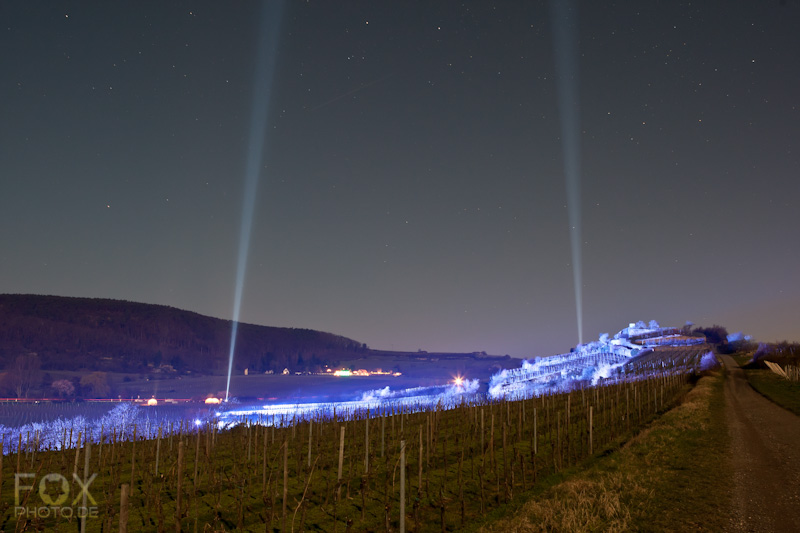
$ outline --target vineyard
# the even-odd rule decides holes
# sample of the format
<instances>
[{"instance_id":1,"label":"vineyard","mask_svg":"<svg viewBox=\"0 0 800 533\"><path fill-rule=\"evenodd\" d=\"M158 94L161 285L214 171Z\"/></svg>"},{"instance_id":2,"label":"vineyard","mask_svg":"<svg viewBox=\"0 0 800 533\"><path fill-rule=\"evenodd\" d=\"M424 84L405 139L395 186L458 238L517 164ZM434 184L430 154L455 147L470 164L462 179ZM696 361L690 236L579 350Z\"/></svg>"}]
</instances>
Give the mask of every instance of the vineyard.
<instances>
[{"instance_id":1,"label":"vineyard","mask_svg":"<svg viewBox=\"0 0 800 533\"><path fill-rule=\"evenodd\" d=\"M114 404L89 402L63 402L19 403L11 401L0 402L0 426L18 427L37 422L45 422L58 419L70 419L81 416L87 419L99 418L107 413L112 408Z\"/></svg>"},{"instance_id":2,"label":"vineyard","mask_svg":"<svg viewBox=\"0 0 800 533\"><path fill-rule=\"evenodd\" d=\"M6 453L0 460L0 527L3 531L62 530L78 528L81 514L87 514L85 531L351 531L453 531L477 520L534 487L539 479L559 472L630 437L661 412L673 406L688 389L689 373L656 373L650 369L647 378L538 397L492 401L477 396L451 409L388 405L377 410L354 410L330 416L308 414L303 418L282 418L273 425L246 422L223 432L213 422L199 426L188 422L154 428L105 425L99 435L64 428L58 443L45 443L33 435L3 436Z\"/></svg>"}]
</instances>

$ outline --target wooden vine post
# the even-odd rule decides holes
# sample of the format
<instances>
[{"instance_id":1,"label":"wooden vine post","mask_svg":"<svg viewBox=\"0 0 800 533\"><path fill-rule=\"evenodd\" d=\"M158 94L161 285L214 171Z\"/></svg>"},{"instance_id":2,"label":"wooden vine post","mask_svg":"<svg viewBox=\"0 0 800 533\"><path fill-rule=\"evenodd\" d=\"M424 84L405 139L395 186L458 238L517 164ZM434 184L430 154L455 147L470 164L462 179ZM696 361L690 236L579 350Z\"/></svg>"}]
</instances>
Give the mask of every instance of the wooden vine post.
<instances>
[{"instance_id":1,"label":"wooden vine post","mask_svg":"<svg viewBox=\"0 0 800 533\"><path fill-rule=\"evenodd\" d=\"M309 429L308 446L308 450L307 465L310 470L311 465L312 447L312 439L313 423L313 419L312 419L310 420L309 421Z\"/></svg>"},{"instance_id":2,"label":"wooden vine post","mask_svg":"<svg viewBox=\"0 0 800 533\"><path fill-rule=\"evenodd\" d=\"M400 533L405 533L405 480L406 471L405 466L405 440L401 440L400 447L400 494L399 498L400 508L400 523L399 527Z\"/></svg>"},{"instance_id":3,"label":"wooden vine post","mask_svg":"<svg viewBox=\"0 0 800 533\"><path fill-rule=\"evenodd\" d=\"M157 477L158 475L160 452L162 433L162 429L163 428L159 427L157 436L156 451L154 471L154 475Z\"/></svg>"},{"instance_id":4,"label":"wooden vine post","mask_svg":"<svg viewBox=\"0 0 800 533\"><path fill-rule=\"evenodd\" d=\"M121 484L120 502L119 525L119 533L127 533L128 517L128 504L130 488L130 484Z\"/></svg>"},{"instance_id":5,"label":"wooden vine post","mask_svg":"<svg viewBox=\"0 0 800 533\"><path fill-rule=\"evenodd\" d=\"M422 491L422 482L423 460L423 442L422 427L420 424L419 431L419 448L418 471L418 497L421 497Z\"/></svg>"},{"instance_id":6,"label":"wooden vine post","mask_svg":"<svg viewBox=\"0 0 800 533\"><path fill-rule=\"evenodd\" d=\"M132 445L131 464L131 478L130 476L131 483L132 487L134 483L135 467L135 454L137 435L137 429L135 424L134 426L133 441Z\"/></svg>"},{"instance_id":7,"label":"wooden vine post","mask_svg":"<svg viewBox=\"0 0 800 533\"><path fill-rule=\"evenodd\" d=\"M89 466L91 455L91 441L87 439L85 443L84 470L84 477L83 482L88 485L89 481ZM85 533L88 507L87 506L87 494L86 490L82 490L82 502L84 514L81 518L81 522L80 529L81 533Z\"/></svg>"},{"instance_id":8,"label":"wooden vine post","mask_svg":"<svg viewBox=\"0 0 800 533\"><path fill-rule=\"evenodd\" d=\"M175 521L176 533L180 533L181 529L182 505L182 485L184 461L184 443L183 439L180 439L178 445L177 483Z\"/></svg>"},{"instance_id":9,"label":"wooden vine post","mask_svg":"<svg viewBox=\"0 0 800 533\"><path fill-rule=\"evenodd\" d=\"M337 488L337 499L340 499L341 493L341 484L343 468L344 441L345 439L345 427L343 424L340 428L340 438L339 457L338 461Z\"/></svg>"},{"instance_id":10,"label":"wooden vine post","mask_svg":"<svg viewBox=\"0 0 800 533\"><path fill-rule=\"evenodd\" d=\"M369 473L369 423L370 415L368 411L367 415L365 429L365 448L364 469L365 473Z\"/></svg>"},{"instance_id":11,"label":"wooden vine post","mask_svg":"<svg viewBox=\"0 0 800 533\"><path fill-rule=\"evenodd\" d=\"M283 491L282 514L282 531L287 531L286 526L287 509L288 491L288 441L284 439L283 477Z\"/></svg>"},{"instance_id":12,"label":"wooden vine post","mask_svg":"<svg viewBox=\"0 0 800 533\"><path fill-rule=\"evenodd\" d=\"M484 435L485 431L484 426L484 411L481 407L481 428L480 433L481 437L480 441L482 461L482 468L485 469L485 458Z\"/></svg>"},{"instance_id":13,"label":"wooden vine post","mask_svg":"<svg viewBox=\"0 0 800 533\"><path fill-rule=\"evenodd\" d=\"M197 434L196 443L195 458L193 478L193 492L196 493L197 489L198 470L199 462L200 439L201 439L200 429L198 427Z\"/></svg>"}]
</instances>

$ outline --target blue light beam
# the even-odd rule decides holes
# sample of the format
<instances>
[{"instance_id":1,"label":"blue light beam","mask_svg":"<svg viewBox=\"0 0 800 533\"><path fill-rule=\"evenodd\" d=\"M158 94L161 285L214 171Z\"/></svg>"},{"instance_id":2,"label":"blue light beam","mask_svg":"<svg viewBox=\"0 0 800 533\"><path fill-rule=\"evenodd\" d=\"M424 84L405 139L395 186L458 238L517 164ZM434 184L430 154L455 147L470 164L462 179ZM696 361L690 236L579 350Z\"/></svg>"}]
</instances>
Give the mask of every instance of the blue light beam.
<instances>
[{"instance_id":1,"label":"blue light beam","mask_svg":"<svg viewBox=\"0 0 800 533\"><path fill-rule=\"evenodd\" d=\"M553 36L558 103L560 115L562 152L565 176L568 217L570 234L573 276L579 344L583 344L581 233L581 210L580 177L581 173L579 73L578 28L577 6L573 0L550 0L550 8Z\"/></svg>"},{"instance_id":2,"label":"blue light beam","mask_svg":"<svg viewBox=\"0 0 800 533\"><path fill-rule=\"evenodd\" d=\"M283 6L282 2L264 0L262 5L259 40L256 52L255 74L252 97L252 110L245 173L244 192L235 290L232 327L225 401L228 401L243 290L250 243L251 232L255 209L255 201L260 172L263 162L263 156L271 91L277 56L276 50L278 42Z\"/></svg>"}]
</instances>

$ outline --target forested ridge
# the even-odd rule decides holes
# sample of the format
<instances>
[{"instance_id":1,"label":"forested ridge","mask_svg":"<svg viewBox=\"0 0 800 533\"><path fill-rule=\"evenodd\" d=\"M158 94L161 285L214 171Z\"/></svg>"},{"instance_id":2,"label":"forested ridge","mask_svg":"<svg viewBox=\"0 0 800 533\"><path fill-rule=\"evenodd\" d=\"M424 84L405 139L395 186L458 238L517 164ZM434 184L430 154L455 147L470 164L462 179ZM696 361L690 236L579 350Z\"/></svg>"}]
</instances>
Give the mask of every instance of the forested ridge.
<instances>
[{"instance_id":1,"label":"forested ridge","mask_svg":"<svg viewBox=\"0 0 800 533\"><path fill-rule=\"evenodd\" d=\"M148 368L181 372L204 373L221 372L227 368L232 322L166 306L116 300L16 294L1 294L0 299L0 368L8 368L19 355L37 354L43 370L79 369L124 372L139 372ZM313 370L317 367L367 350L366 346L346 337L308 329L270 327L240 323L238 330L236 369L249 368L253 371L279 371L286 367L296 370Z\"/></svg>"}]
</instances>

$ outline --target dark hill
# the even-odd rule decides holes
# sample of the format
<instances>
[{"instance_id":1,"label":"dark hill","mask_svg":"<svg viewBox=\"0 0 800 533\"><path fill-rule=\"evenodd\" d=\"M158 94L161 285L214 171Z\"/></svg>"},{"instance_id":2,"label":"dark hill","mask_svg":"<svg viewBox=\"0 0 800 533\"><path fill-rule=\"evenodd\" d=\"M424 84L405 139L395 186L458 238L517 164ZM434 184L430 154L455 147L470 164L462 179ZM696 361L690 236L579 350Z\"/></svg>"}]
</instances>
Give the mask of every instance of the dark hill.
<instances>
[{"instance_id":1,"label":"dark hill","mask_svg":"<svg viewBox=\"0 0 800 533\"><path fill-rule=\"evenodd\" d=\"M2 294L0 298L0 368L8 368L19 355L37 353L43 370L99 370L117 372L139 372L168 365L179 372L206 373L221 373L227 371L228 358L232 321L223 320L165 306L114 300L31 295ZM367 351L366 346L342 336L306 329L268 327L239 323L235 368L240 371L246 368L262 372L268 370L279 371L286 367L296 370L315 370L323 364L331 364Z\"/></svg>"}]
</instances>

